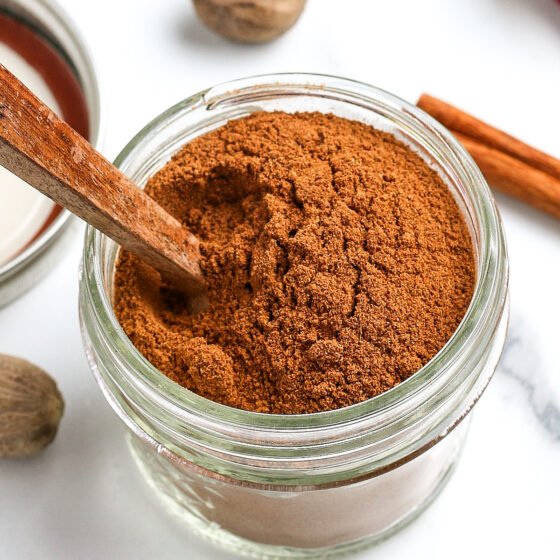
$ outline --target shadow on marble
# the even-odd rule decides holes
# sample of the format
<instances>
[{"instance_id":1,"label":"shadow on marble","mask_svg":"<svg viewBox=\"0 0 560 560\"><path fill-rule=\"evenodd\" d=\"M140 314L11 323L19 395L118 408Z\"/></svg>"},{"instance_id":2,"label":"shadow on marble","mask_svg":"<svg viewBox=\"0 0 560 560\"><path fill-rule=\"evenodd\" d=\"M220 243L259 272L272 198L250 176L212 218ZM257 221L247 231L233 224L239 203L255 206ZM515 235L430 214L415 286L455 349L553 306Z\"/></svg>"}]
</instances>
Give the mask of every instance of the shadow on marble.
<instances>
[{"instance_id":1,"label":"shadow on marble","mask_svg":"<svg viewBox=\"0 0 560 560\"><path fill-rule=\"evenodd\" d=\"M172 27L171 31L181 40L199 49L203 49L206 52L200 54L207 54L208 52L221 53L228 56L234 53L238 56L242 56L249 53L261 52L270 48L273 43L255 44L248 45L229 41L221 37L206 27L204 23L198 20L194 13L191 13L182 18L174 19L171 23Z\"/></svg>"},{"instance_id":2,"label":"shadow on marble","mask_svg":"<svg viewBox=\"0 0 560 560\"><path fill-rule=\"evenodd\" d=\"M533 13L538 14L541 19L547 22L558 30L560 30L560 5L554 0L493 0L495 4L501 8L501 9L511 11L512 9L519 10L524 10Z\"/></svg>"},{"instance_id":3,"label":"shadow on marble","mask_svg":"<svg viewBox=\"0 0 560 560\"><path fill-rule=\"evenodd\" d=\"M500 212L513 215L521 220L529 226L535 231L539 231L545 236L552 238L556 237L560 243L560 221L544 212L532 207L521 201L501 193L493 191Z\"/></svg>"}]
</instances>

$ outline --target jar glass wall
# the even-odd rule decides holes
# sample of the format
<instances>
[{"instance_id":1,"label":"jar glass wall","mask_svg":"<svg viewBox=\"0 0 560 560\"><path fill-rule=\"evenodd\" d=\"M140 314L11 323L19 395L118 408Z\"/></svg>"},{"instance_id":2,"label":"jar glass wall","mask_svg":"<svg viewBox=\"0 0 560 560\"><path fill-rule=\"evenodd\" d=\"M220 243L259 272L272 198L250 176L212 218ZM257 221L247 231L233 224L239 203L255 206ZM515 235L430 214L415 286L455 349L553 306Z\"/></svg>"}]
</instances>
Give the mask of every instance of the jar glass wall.
<instances>
[{"instance_id":1,"label":"jar glass wall","mask_svg":"<svg viewBox=\"0 0 560 560\"><path fill-rule=\"evenodd\" d=\"M318 111L364 122L397 135L436 169L454 194L472 234L477 266L477 281L473 300L460 326L445 347L421 370L395 388L365 402L342 409L307 415L266 415L234 409L210 401L175 384L146 361L133 346L120 327L111 307L113 273L118 246L90 227L86 235L80 295L80 308L84 341L92 369L105 396L130 429L132 449L148 481L186 520L190 527L221 546L255 557L324 557L331 553L356 549L384 537L405 524L431 502L448 477L460 453L468 429L468 415L493 374L503 347L507 324L507 258L502 228L490 191L476 165L453 137L426 114L396 97L368 85L332 77L296 74L255 77L225 84L193 96L164 113L140 132L123 151L115 163L141 187L183 144L232 120L259 111Z\"/></svg>"}]
</instances>

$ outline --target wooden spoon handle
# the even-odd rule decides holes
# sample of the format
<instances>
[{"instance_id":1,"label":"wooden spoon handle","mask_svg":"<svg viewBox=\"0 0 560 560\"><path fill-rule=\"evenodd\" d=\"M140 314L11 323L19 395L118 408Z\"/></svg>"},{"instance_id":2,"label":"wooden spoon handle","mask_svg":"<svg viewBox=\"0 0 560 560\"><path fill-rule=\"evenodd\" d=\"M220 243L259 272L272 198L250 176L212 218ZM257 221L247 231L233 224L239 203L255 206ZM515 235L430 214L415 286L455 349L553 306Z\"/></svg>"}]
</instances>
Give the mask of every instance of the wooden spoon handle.
<instances>
[{"instance_id":1,"label":"wooden spoon handle","mask_svg":"<svg viewBox=\"0 0 560 560\"><path fill-rule=\"evenodd\" d=\"M176 286L190 293L200 293L204 288L199 262L198 239L170 215L92 147L86 140L59 118L1 64L0 66L0 164L8 169L60 205L66 208L156 268Z\"/></svg>"}]
</instances>

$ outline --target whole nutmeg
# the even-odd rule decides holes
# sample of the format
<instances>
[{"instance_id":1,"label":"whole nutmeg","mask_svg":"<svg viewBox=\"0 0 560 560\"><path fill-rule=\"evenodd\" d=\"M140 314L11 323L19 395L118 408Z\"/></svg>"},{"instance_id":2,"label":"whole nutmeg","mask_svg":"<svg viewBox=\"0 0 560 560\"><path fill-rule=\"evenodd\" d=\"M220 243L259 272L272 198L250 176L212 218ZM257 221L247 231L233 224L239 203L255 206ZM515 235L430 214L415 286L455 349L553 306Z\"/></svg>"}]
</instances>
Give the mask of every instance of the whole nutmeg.
<instances>
[{"instance_id":1,"label":"whole nutmeg","mask_svg":"<svg viewBox=\"0 0 560 560\"><path fill-rule=\"evenodd\" d=\"M55 382L48 374L38 367L23 359L0 354L0 457L24 457L37 453L53 441L63 412L64 402Z\"/></svg>"},{"instance_id":2,"label":"whole nutmeg","mask_svg":"<svg viewBox=\"0 0 560 560\"><path fill-rule=\"evenodd\" d=\"M248 43L259 43L269 41L281 35L296 23L305 5L305 0L192 0L198 17L211 29L223 37L234 41Z\"/></svg>"}]
</instances>

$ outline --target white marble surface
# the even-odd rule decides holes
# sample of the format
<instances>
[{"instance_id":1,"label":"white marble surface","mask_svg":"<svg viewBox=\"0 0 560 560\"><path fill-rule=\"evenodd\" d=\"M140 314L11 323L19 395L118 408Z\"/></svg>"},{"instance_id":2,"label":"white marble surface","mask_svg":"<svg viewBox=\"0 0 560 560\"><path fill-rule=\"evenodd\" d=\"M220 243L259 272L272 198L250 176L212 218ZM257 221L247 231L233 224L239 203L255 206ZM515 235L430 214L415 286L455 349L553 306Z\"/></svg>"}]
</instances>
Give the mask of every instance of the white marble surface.
<instances>
[{"instance_id":1,"label":"white marble surface","mask_svg":"<svg viewBox=\"0 0 560 560\"><path fill-rule=\"evenodd\" d=\"M197 25L188 0L99 0L92 2L63 1L94 51L102 85L107 134L104 152L111 158L146 121L186 95L218 82L255 73L298 70L332 73L371 82L413 101L424 89L445 98L560 157L558 133L560 126L560 9L552 0L388 0L311 0L299 26L276 43L259 47L232 46ZM554 559L560 558L560 288L560 223L504 197L498 197L508 236L511 264L511 332L502 365L477 409L463 460L444 493L418 521L386 543L355 557L361 559L531 558ZM225 559L230 557L196 540L166 513L140 478L124 445L124 427L103 400L88 370L79 337L77 314L77 271L81 241L78 233L73 247L43 284L0 312L0 351L26 356L54 374L68 404L57 440L43 455L28 461L0 462L0 558L5 559Z\"/></svg>"}]
</instances>

